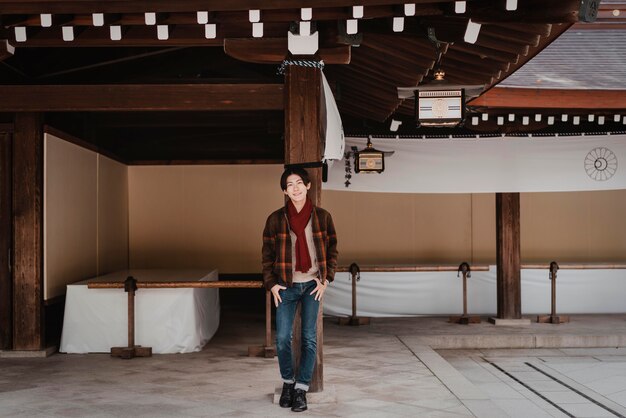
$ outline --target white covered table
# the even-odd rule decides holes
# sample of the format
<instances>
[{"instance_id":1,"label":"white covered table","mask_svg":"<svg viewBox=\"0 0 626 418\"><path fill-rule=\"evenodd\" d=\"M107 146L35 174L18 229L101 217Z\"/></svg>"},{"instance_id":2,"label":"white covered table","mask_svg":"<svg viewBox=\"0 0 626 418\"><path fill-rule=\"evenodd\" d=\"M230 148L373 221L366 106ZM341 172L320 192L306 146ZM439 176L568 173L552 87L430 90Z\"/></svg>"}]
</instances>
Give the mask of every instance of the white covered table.
<instances>
[{"instance_id":1,"label":"white covered table","mask_svg":"<svg viewBox=\"0 0 626 418\"><path fill-rule=\"evenodd\" d=\"M109 352L111 348L127 346L128 317L127 312L128 300L127 293L122 289L88 289L87 284L91 282L123 282L129 275L140 281L218 281L218 270L124 270L75 283L67 286L64 322L59 352L70 353ZM219 325L220 314L219 289L186 288L166 289L138 289L135 298L135 344L152 348L152 353L183 353L200 351L215 333Z\"/></svg>"}]
</instances>

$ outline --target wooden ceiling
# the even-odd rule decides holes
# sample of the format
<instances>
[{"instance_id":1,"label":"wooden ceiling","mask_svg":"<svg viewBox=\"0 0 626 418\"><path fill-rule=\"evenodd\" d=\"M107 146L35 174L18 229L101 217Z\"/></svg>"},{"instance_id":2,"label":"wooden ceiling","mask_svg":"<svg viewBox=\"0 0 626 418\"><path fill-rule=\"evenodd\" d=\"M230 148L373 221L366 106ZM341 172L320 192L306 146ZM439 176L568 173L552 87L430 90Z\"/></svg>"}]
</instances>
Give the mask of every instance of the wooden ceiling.
<instances>
[{"instance_id":1,"label":"wooden ceiling","mask_svg":"<svg viewBox=\"0 0 626 418\"><path fill-rule=\"evenodd\" d=\"M442 44L442 67L449 82L464 84L482 84L486 91L520 67L574 23L580 21L581 0L519 0L476 0L464 2L445 0L423 0L407 5L390 0L312 0L296 2L289 0L174 1L0 0L0 85L0 92L11 99L0 105L0 112L46 109L56 99L44 89L20 87L45 85L62 89L46 118L51 124L84 138L129 162L188 161L219 161L274 162L282 160L282 110L262 104L275 97L251 92L248 106L228 106L225 101L202 104L201 96L189 101L151 89L151 99L161 103L157 108L133 102L120 85L180 87L180 94L189 95L195 84L229 87L235 85L255 86L283 84L276 68L287 55L287 34L310 8L311 20L321 39L317 57L325 60L325 73L334 91L346 133L384 124L392 117L412 117L414 101L398 99L397 87L414 87L430 78L436 59L435 45L428 37L429 29ZM67 85L116 85L116 89L92 90L64 94ZM464 42L469 20L482 25L476 43ZM258 10L264 36L253 38L250 10ZM357 20L358 34L346 35L346 20ZM403 18L403 31L393 32L393 18ZM119 31L121 40L112 40L112 31ZM516 10L506 10L506 4L518 3ZM215 37L206 35L215 28ZM456 9L463 2L465 11ZM20 88L9 91L8 85ZM206 24L197 21L206 17Z\"/></svg>"}]
</instances>

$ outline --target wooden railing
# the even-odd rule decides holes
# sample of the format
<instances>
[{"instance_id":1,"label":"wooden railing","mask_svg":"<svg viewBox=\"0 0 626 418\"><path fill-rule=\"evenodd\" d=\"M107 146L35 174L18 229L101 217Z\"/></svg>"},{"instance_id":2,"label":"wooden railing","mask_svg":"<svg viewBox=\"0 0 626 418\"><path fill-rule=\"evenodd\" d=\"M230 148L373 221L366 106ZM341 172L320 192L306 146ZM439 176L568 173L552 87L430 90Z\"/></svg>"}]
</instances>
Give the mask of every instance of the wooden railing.
<instances>
[{"instance_id":1,"label":"wooden railing","mask_svg":"<svg viewBox=\"0 0 626 418\"><path fill-rule=\"evenodd\" d=\"M467 279L470 275L470 267L468 263L463 263L459 266L453 265L409 265L403 266L377 265L359 266L354 262L352 265L338 267L336 272L350 272L352 283L352 316L345 318L340 318L340 324L361 325L369 323L369 318L356 316L356 282L360 280L360 272L430 272L455 271L463 273L463 316L451 316L449 321L464 324L480 322L480 318L467 315ZM549 271L549 278L551 282L551 314L539 316L536 321L557 324L570 321L568 317L556 314L556 278L558 269L571 270L612 269L626 269L626 263L605 262L593 263L565 263L559 264L554 261L542 263L522 263L520 269L544 269ZM471 271L489 271L489 265L483 264L471 265Z\"/></svg>"},{"instance_id":2,"label":"wooden railing","mask_svg":"<svg viewBox=\"0 0 626 418\"><path fill-rule=\"evenodd\" d=\"M453 272L462 273L463 293L463 314L460 316L456 315L449 318L449 322L464 324L475 323L480 323L480 317L467 315L467 278L471 276L471 271L489 271L489 265L483 264L479 264L471 266L466 261L458 265L407 265L401 266L379 265L360 266L354 262L349 267L341 266L337 268L336 272L350 272L352 283L352 316L338 319L341 325L364 325L369 324L370 318L357 316L357 295L356 282L360 280L360 272L444 272L448 271Z\"/></svg>"},{"instance_id":3,"label":"wooden railing","mask_svg":"<svg viewBox=\"0 0 626 418\"><path fill-rule=\"evenodd\" d=\"M129 276L125 282L92 282L87 285L89 289L108 289L123 288L128 294L128 347L111 347L111 356L129 359L135 357L142 357L151 356L152 352L151 347L144 347L136 346L134 341L135 333L135 316L134 312L135 304L135 291L140 288L144 289L185 288L263 288L263 281L181 281L159 282L144 281L140 282ZM271 341L271 295L269 291L266 291L265 316L266 314L265 335L265 346L250 346L248 349L248 356L260 356L268 358L274 357L275 351Z\"/></svg>"},{"instance_id":4,"label":"wooden railing","mask_svg":"<svg viewBox=\"0 0 626 418\"><path fill-rule=\"evenodd\" d=\"M555 261L548 263L521 263L521 269L549 269L549 278L551 281L551 313L548 315L541 315L537 316L537 323L548 323L557 324L569 322L569 317L564 315L557 315L556 310L556 283L557 273L559 269L572 270L608 269L626 269L626 263L565 263L559 264Z\"/></svg>"}]
</instances>

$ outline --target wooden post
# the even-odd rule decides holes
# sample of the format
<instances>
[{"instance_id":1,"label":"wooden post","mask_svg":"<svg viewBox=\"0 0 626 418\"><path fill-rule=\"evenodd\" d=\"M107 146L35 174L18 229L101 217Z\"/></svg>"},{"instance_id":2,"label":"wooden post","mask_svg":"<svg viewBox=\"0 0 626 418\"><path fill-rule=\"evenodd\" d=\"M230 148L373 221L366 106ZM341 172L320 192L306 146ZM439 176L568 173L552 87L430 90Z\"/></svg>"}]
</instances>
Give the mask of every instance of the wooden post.
<instances>
[{"instance_id":1,"label":"wooden post","mask_svg":"<svg viewBox=\"0 0 626 418\"><path fill-rule=\"evenodd\" d=\"M551 315L552 317L556 317L556 272L552 273L551 271Z\"/></svg>"},{"instance_id":2,"label":"wooden post","mask_svg":"<svg viewBox=\"0 0 626 418\"><path fill-rule=\"evenodd\" d=\"M357 314L357 307L356 288L356 282L357 280L356 275L352 275L352 318L356 318Z\"/></svg>"},{"instance_id":3,"label":"wooden post","mask_svg":"<svg viewBox=\"0 0 626 418\"><path fill-rule=\"evenodd\" d=\"M12 323L13 291L11 269L12 225L11 218L12 220L12 177L11 144L11 135L7 132L0 132L0 350L10 350L12 347Z\"/></svg>"},{"instance_id":4,"label":"wooden post","mask_svg":"<svg viewBox=\"0 0 626 418\"><path fill-rule=\"evenodd\" d=\"M352 282L352 317L340 317L338 321L339 325L352 325L350 326L369 325L370 323L370 317L357 317L357 298L356 294L357 290L356 282L360 280L360 269L357 263L352 263L349 268L350 273Z\"/></svg>"},{"instance_id":5,"label":"wooden post","mask_svg":"<svg viewBox=\"0 0 626 418\"><path fill-rule=\"evenodd\" d=\"M551 261L549 269L549 278L551 281L551 315L541 315L537 317L537 323L547 323L558 324L562 323L569 322L569 317L564 315L556 315L556 283L557 273L559 266L556 261Z\"/></svg>"},{"instance_id":6,"label":"wooden post","mask_svg":"<svg viewBox=\"0 0 626 418\"><path fill-rule=\"evenodd\" d=\"M137 282L131 275L124 281L124 288L128 295L127 298L127 309L128 329L127 347L111 347L111 357L118 357L124 359L131 359L135 357L152 357L152 348L135 345L135 295L137 288Z\"/></svg>"},{"instance_id":7,"label":"wooden post","mask_svg":"<svg viewBox=\"0 0 626 418\"><path fill-rule=\"evenodd\" d=\"M520 254L520 193L496 193L496 235L497 269L497 319L521 319L521 277Z\"/></svg>"},{"instance_id":8,"label":"wooden post","mask_svg":"<svg viewBox=\"0 0 626 418\"><path fill-rule=\"evenodd\" d=\"M135 347L135 303L135 290L131 288L128 292L128 347Z\"/></svg>"},{"instance_id":9,"label":"wooden post","mask_svg":"<svg viewBox=\"0 0 626 418\"><path fill-rule=\"evenodd\" d=\"M276 349L272 342L271 333L271 311L272 297L270 291L265 291L265 340L264 345L260 346L248 346L248 356L253 357L258 357L273 358L276 354Z\"/></svg>"},{"instance_id":10,"label":"wooden post","mask_svg":"<svg viewBox=\"0 0 626 418\"><path fill-rule=\"evenodd\" d=\"M467 276L465 272L463 274L463 316L466 317L467 315Z\"/></svg>"},{"instance_id":11,"label":"wooden post","mask_svg":"<svg viewBox=\"0 0 626 418\"><path fill-rule=\"evenodd\" d=\"M43 140L42 115L38 113L15 113L15 130L13 138L13 210L14 264L13 305L13 350L40 350L44 348L44 329L42 317L43 285Z\"/></svg>"},{"instance_id":12,"label":"wooden post","mask_svg":"<svg viewBox=\"0 0 626 418\"><path fill-rule=\"evenodd\" d=\"M320 136L321 118L321 72L319 68L292 65L287 67L285 75L285 164L291 164L321 161L321 140ZM316 363L309 392L323 392L323 304L320 303L317 325L317 350ZM319 206L321 202L321 168L307 169L310 176L312 185L308 193L314 205ZM301 333L300 306L298 306L294 323L292 348L295 355L296 366L299 366L301 343Z\"/></svg>"},{"instance_id":13,"label":"wooden post","mask_svg":"<svg viewBox=\"0 0 626 418\"><path fill-rule=\"evenodd\" d=\"M462 273L463 299L463 314L460 316L456 315L450 316L448 322L457 323L465 325L482 322L479 316L469 316L467 312L467 278L471 276L471 269L469 263L464 262L459 265L457 272L457 278L460 272Z\"/></svg>"}]
</instances>

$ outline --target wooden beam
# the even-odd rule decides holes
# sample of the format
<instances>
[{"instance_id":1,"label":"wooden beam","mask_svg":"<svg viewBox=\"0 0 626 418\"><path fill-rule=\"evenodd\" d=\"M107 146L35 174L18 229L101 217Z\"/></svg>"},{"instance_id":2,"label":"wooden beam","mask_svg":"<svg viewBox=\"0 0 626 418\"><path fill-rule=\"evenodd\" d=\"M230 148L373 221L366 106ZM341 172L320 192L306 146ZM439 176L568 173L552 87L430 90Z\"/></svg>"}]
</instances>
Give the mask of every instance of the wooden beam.
<instances>
[{"instance_id":1,"label":"wooden beam","mask_svg":"<svg viewBox=\"0 0 626 418\"><path fill-rule=\"evenodd\" d=\"M237 39L224 39L224 52L228 55L241 61L248 62L266 64L275 64L280 63L289 55L287 38L241 38ZM351 56L351 46L344 45L333 47L319 48L317 55L326 64L349 64Z\"/></svg>"},{"instance_id":2,"label":"wooden beam","mask_svg":"<svg viewBox=\"0 0 626 418\"><path fill-rule=\"evenodd\" d=\"M40 47L61 47L65 48L80 47L161 47L184 46L217 46L221 47L223 43L223 34L213 39L206 39L203 25L176 26L176 30L172 32L167 40L157 40L157 30L155 26L121 26L122 36L120 40L111 40L109 26L93 27L82 26L79 34L75 32L75 41L63 41L60 27L42 28L35 33L30 32L35 28L29 28L27 40L22 42L15 41L13 30L8 34L14 44L21 48ZM234 27L234 33L240 33L241 37L250 30L237 32ZM285 32L281 30L280 35Z\"/></svg>"},{"instance_id":3,"label":"wooden beam","mask_svg":"<svg viewBox=\"0 0 626 418\"><path fill-rule=\"evenodd\" d=\"M126 161L119 156L105 149L100 145L94 144L77 137L69 134L52 126L44 125L43 129L44 133L50 134L65 141L72 143L79 146L79 147L87 149L100 154L120 163L126 164Z\"/></svg>"},{"instance_id":4,"label":"wooden beam","mask_svg":"<svg viewBox=\"0 0 626 418\"><path fill-rule=\"evenodd\" d=\"M260 164L264 165L271 164L283 164L285 160L281 158L279 159L229 159L199 160L195 159L191 160L133 160L127 161L127 165L169 165L167 166L174 165L253 165Z\"/></svg>"},{"instance_id":5,"label":"wooden beam","mask_svg":"<svg viewBox=\"0 0 626 418\"><path fill-rule=\"evenodd\" d=\"M321 135L321 93L322 85L321 70L317 68L292 65L286 69L285 76L285 163L290 164L321 161L322 140ZM310 391L315 392L323 391L323 305L320 301L317 322L317 346L316 359ZM306 169L310 175L312 186L308 193L314 205L319 206L321 201L321 168ZM302 307L298 306L294 323L293 341L292 346L296 365L299 364L301 348L301 320L300 313Z\"/></svg>"},{"instance_id":6,"label":"wooden beam","mask_svg":"<svg viewBox=\"0 0 626 418\"><path fill-rule=\"evenodd\" d=\"M431 62L431 64L423 64L428 68L432 68L436 57L435 48L432 43L420 39L413 36L404 36L400 34L369 34L363 38L362 45L377 51L383 52L387 55L407 55L416 60L421 61Z\"/></svg>"},{"instance_id":7,"label":"wooden beam","mask_svg":"<svg viewBox=\"0 0 626 418\"><path fill-rule=\"evenodd\" d=\"M12 170L11 135L7 132L0 131L0 350L10 350L12 347L12 327L13 291L11 269L10 265L12 242Z\"/></svg>"},{"instance_id":8,"label":"wooden beam","mask_svg":"<svg viewBox=\"0 0 626 418\"><path fill-rule=\"evenodd\" d=\"M394 48L381 42L375 42L372 38L368 38L367 42L363 41L361 48L365 49L365 47L377 52L369 52L367 59L375 56L380 58L384 61L393 62L400 65L406 69L420 68L424 73L429 69L433 68L435 61L435 56L434 52L430 57L421 56L416 48L411 52L403 52L400 50L401 46L399 39Z\"/></svg>"},{"instance_id":9,"label":"wooden beam","mask_svg":"<svg viewBox=\"0 0 626 418\"><path fill-rule=\"evenodd\" d=\"M468 2L467 7L467 12L463 15L472 19L472 21L479 23L505 22L520 23L573 23L579 21L580 0L566 0L554 1L546 3L544 0L527 0L523 2L519 2L517 9L513 11L506 11L498 7L502 3L495 1L479 1Z\"/></svg>"},{"instance_id":10,"label":"wooden beam","mask_svg":"<svg viewBox=\"0 0 626 418\"><path fill-rule=\"evenodd\" d=\"M209 11L245 11L262 8L264 10L289 9L294 8L294 2L290 0L272 0L260 2L256 0L180 0L176 1L166 0L137 1L133 0L107 1L85 0L78 1L74 0L57 1L51 0L0 0L0 13L24 13L28 14L51 13L90 13L94 12L107 13L143 13L147 11L158 12L183 12L208 10ZM349 7L357 4L365 6L392 5L397 5L399 0L361 0L357 2L353 0L305 0L297 3L297 8L310 8ZM413 3L446 3L451 0L417 0Z\"/></svg>"},{"instance_id":11,"label":"wooden beam","mask_svg":"<svg viewBox=\"0 0 626 418\"><path fill-rule=\"evenodd\" d=\"M13 294L13 350L40 350L44 348L44 327L42 317L43 285L43 142L42 115L38 113L16 113L15 118L15 132L13 138L13 208L14 266L13 275L14 279Z\"/></svg>"},{"instance_id":12,"label":"wooden beam","mask_svg":"<svg viewBox=\"0 0 626 418\"><path fill-rule=\"evenodd\" d=\"M95 125L95 129L126 128L148 128L152 127L163 128L191 128L195 127L208 129L235 127L240 125L243 117L246 122L246 127L266 127L282 135L284 127L283 119L285 114L281 111L243 111L221 112L175 112L156 115L152 112L102 112L92 114L91 124Z\"/></svg>"},{"instance_id":13,"label":"wooden beam","mask_svg":"<svg viewBox=\"0 0 626 418\"><path fill-rule=\"evenodd\" d=\"M497 318L502 319L521 319L521 278L520 255L520 193L496 193L496 244L497 276Z\"/></svg>"},{"instance_id":14,"label":"wooden beam","mask_svg":"<svg viewBox=\"0 0 626 418\"><path fill-rule=\"evenodd\" d=\"M283 110L283 86L279 84L181 84L179 85L80 85L0 86L0 111L28 112L37 111L143 111L216 110Z\"/></svg>"},{"instance_id":15,"label":"wooden beam","mask_svg":"<svg viewBox=\"0 0 626 418\"><path fill-rule=\"evenodd\" d=\"M551 109L586 109L593 108L595 104L601 103L603 109L626 109L626 93L622 90L579 90L557 89L538 89L495 87L468 103L469 106L489 108L518 108Z\"/></svg>"},{"instance_id":16,"label":"wooden beam","mask_svg":"<svg viewBox=\"0 0 626 418\"><path fill-rule=\"evenodd\" d=\"M480 69L484 71L508 71L510 64L497 61L487 58L477 59L477 56L458 50L450 49L445 55L445 60L452 60L470 65L474 68Z\"/></svg>"},{"instance_id":17,"label":"wooden beam","mask_svg":"<svg viewBox=\"0 0 626 418\"><path fill-rule=\"evenodd\" d=\"M481 31L476 42L476 45L507 53L525 56L529 54L529 45L525 45L504 40L494 38L490 36L486 33Z\"/></svg>"},{"instance_id":18,"label":"wooden beam","mask_svg":"<svg viewBox=\"0 0 626 418\"><path fill-rule=\"evenodd\" d=\"M345 69L345 73L349 78L352 74L359 75L363 74L375 78L373 79L379 78L383 81L388 79L389 83L394 82L401 86L415 86L424 77L424 73L409 74L405 71L402 73L381 70L374 64L370 65L367 61L363 60L359 62L353 59L353 61L350 66ZM343 71L344 67L339 70Z\"/></svg>"},{"instance_id":19,"label":"wooden beam","mask_svg":"<svg viewBox=\"0 0 626 418\"><path fill-rule=\"evenodd\" d=\"M475 55L481 58L486 58L500 62L510 64L516 64L519 60L519 55L514 53L509 53L478 45L461 42L462 43L456 43L449 48L449 51L454 50L465 52L465 53Z\"/></svg>"},{"instance_id":20,"label":"wooden beam","mask_svg":"<svg viewBox=\"0 0 626 418\"><path fill-rule=\"evenodd\" d=\"M509 29L513 31L527 33L527 34L538 35L541 37L546 37L550 36L552 28L552 24L538 23L534 24L532 23L498 22L491 22L489 25L490 27L497 26L506 30Z\"/></svg>"},{"instance_id":21,"label":"wooden beam","mask_svg":"<svg viewBox=\"0 0 626 418\"><path fill-rule=\"evenodd\" d=\"M480 31L480 34L485 34L493 38L533 46L538 46L541 35L537 33L538 34L516 31L509 28L504 28L497 25L488 25L483 26Z\"/></svg>"}]
</instances>

